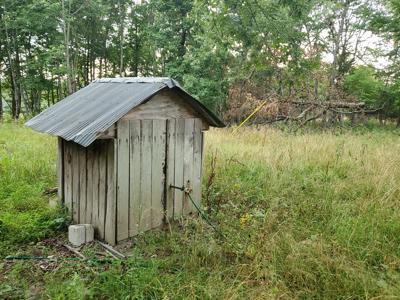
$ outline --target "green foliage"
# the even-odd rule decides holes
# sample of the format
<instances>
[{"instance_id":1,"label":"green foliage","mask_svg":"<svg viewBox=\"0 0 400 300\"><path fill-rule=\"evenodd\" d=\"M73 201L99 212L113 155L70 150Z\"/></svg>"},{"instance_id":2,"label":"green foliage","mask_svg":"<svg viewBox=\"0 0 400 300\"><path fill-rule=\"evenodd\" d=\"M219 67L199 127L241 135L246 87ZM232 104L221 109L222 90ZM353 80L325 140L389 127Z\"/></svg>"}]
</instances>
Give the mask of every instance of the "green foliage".
<instances>
[{"instance_id":1,"label":"green foliage","mask_svg":"<svg viewBox=\"0 0 400 300\"><path fill-rule=\"evenodd\" d=\"M379 103L379 98L380 94L384 88L384 82L378 78L375 69L371 67L367 66L359 66L344 78L344 87L347 92L352 95L356 97L370 106L377 106Z\"/></svg>"}]
</instances>

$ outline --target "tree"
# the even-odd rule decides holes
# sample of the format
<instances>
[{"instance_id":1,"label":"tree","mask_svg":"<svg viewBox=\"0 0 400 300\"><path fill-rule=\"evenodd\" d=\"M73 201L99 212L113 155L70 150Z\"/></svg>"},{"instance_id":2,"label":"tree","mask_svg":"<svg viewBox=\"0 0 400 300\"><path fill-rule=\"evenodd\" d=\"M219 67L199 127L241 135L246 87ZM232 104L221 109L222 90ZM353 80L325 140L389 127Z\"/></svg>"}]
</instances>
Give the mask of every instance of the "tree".
<instances>
[{"instance_id":1,"label":"tree","mask_svg":"<svg viewBox=\"0 0 400 300\"><path fill-rule=\"evenodd\" d=\"M353 70L350 74L346 75L344 79L344 87L347 92L352 95L356 97L360 100L364 102L371 107L377 107L381 104L379 98L381 93L384 88L384 82L378 78L376 70L372 67L368 66L359 66Z\"/></svg>"}]
</instances>

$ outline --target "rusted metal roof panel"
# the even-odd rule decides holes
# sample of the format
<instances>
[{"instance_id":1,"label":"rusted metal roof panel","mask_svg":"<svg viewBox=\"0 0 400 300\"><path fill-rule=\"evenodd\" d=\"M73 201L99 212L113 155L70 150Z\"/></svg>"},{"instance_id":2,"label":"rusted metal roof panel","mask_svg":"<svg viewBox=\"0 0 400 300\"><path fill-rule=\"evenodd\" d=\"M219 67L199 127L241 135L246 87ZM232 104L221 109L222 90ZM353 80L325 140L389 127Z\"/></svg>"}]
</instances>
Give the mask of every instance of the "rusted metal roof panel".
<instances>
[{"instance_id":1,"label":"rusted metal roof panel","mask_svg":"<svg viewBox=\"0 0 400 300\"><path fill-rule=\"evenodd\" d=\"M139 105L161 90L167 88L174 90L182 95L191 106L196 110L209 122L211 126L221 127L225 126L216 116L199 102L182 89L174 79L160 77L156 78L137 77L133 78L105 78L96 80L92 83L47 109L40 114L28 121L25 125L35 130L61 137L66 140L73 141L86 147L90 145L98 136L116 122L133 108Z\"/></svg>"}]
</instances>

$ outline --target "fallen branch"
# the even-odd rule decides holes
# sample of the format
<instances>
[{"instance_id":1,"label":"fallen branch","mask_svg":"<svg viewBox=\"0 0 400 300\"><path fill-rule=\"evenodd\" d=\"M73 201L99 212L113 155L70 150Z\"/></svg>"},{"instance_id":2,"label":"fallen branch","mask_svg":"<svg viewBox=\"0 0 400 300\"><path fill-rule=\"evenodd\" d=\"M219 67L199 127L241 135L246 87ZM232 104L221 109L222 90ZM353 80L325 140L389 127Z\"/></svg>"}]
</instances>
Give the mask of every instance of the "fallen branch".
<instances>
[{"instance_id":1,"label":"fallen branch","mask_svg":"<svg viewBox=\"0 0 400 300\"><path fill-rule=\"evenodd\" d=\"M322 111L322 112L305 120L294 130L295 132L305 125L307 123L313 120L317 119L323 115L323 114L327 112L326 111Z\"/></svg>"},{"instance_id":2,"label":"fallen branch","mask_svg":"<svg viewBox=\"0 0 400 300\"><path fill-rule=\"evenodd\" d=\"M344 111L336 110L332 108L329 108L329 110L340 114L373 114L382 110L384 108L382 105L382 107L372 110L367 110L349 111Z\"/></svg>"},{"instance_id":3,"label":"fallen branch","mask_svg":"<svg viewBox=\"0 0 400 300\"><path fill-rule=\"evenodd\" d=\"M86 257L81 253L77 250L70 246L66 244L63 245L63 246L68 249L68 250L72 252L77 256L83 259L86 259Z\"/></svg>"},{"instance_id":4,"label":"fallen branch","mask_svg":"<svg viewBox=\"0 0 400 300\"><path fill-rule=\"evenodd\" d=\"M126 256L113 248L113 247L109 245L97 240L98 243L109 253L115 258L120 259L126 259Z\"/></svg>"},{"instance_id":5,"label":"fallen branch","mask_svg":"<svg viewBox=\"0 0 400 300\"><path fill-rule=\"evenodd\" d=\"M300 119L304 117L305 117L306 113L313 109L314 107L315 106L311 105L309 107L299 114L296 118L296 119Z\"/></svg>"},{"instance_id":6,"label":"fallen branch","mask_svg":"<svg viewBox=\"0 0 400 300\"><path fill-rule=\"evenodd\" d=\"M263 124L263 125L267 124L271 124L277 122L283 121L287 121L288 119L288 117L284 116L277 116L279 117L274 118L276 119L270 120L263 122L257 123L259 124Z\"/></svg>"},{"instance_id":7,"label":"fallen branch","mask_svg":"<svg viewBox=\"0 0 400 300\"><path fill-rule=\"evenodd\" d=\"M365 107L365 103L363 102L345 102L325 101L298 101L294 100L296 101L290 101L288 102L297 105L310 105L323 107L336 108L361 108Z\"/></svg>"}]
</instances>

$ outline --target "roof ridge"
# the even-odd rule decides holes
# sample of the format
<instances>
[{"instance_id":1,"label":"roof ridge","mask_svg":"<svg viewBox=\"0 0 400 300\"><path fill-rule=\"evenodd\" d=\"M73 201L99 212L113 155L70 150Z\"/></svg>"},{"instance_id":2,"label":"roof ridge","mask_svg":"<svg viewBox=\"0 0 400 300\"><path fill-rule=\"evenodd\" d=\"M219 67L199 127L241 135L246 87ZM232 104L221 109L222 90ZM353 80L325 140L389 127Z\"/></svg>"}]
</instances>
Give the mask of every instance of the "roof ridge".
<instances>
[{"instance_id":1,"label":"roof ridge","mask_svg":"<svg viewBox=\"0 0 400 300\"><path fill-rule=\"evenodd\" d=\"M107 77L103 78L100 78L93 81L90 83L163 83L169 87L170 88L172 88L176 86L181 87L179 83L180 82L178 82L172 78L168 77L113 77Z\"/></svg>"},{"instance_id":2,"label":"roof ridge","mask_svg":"<svg viewBox=\"0 0 400 300\"><path fill-rule=\"evenodd\" d=\"M109 82L126 83L132 82L139 83L146 83L163 82L167 80L172 80L172 78L168 77L104 77L93 80L92 82L98 82L105 83Z\"/></svg>"}]
</instances>

